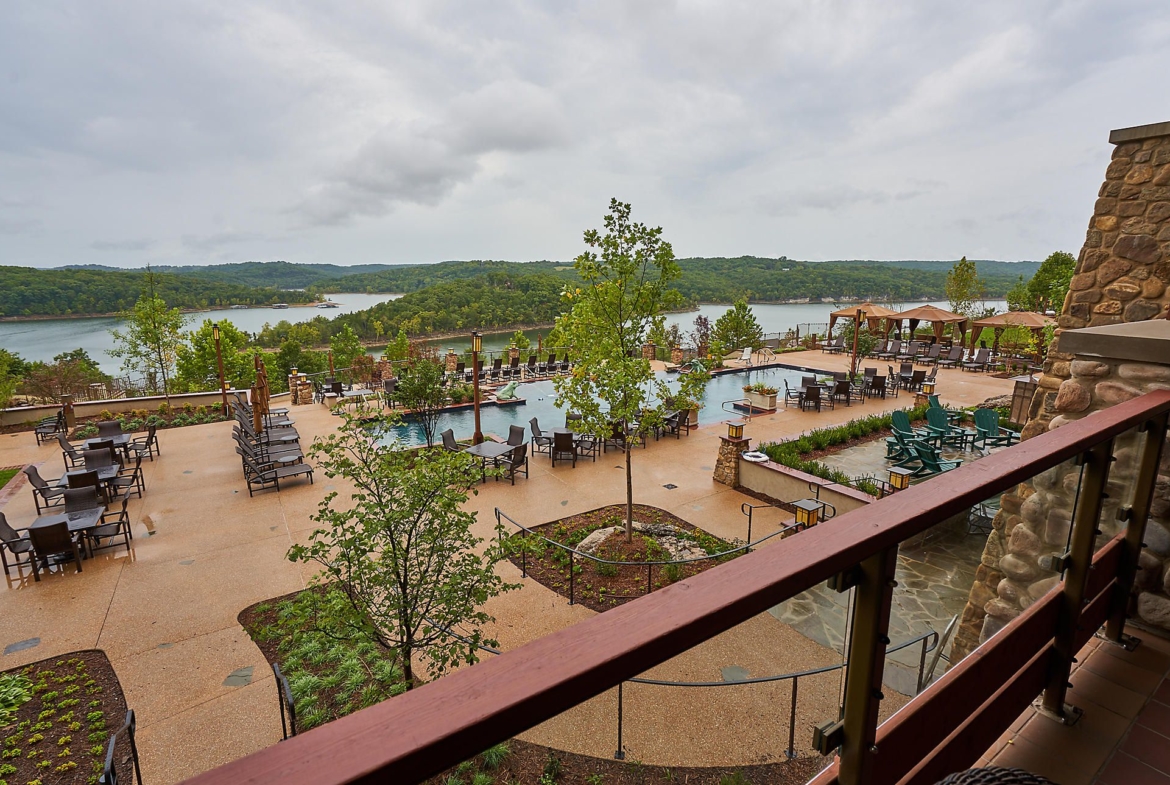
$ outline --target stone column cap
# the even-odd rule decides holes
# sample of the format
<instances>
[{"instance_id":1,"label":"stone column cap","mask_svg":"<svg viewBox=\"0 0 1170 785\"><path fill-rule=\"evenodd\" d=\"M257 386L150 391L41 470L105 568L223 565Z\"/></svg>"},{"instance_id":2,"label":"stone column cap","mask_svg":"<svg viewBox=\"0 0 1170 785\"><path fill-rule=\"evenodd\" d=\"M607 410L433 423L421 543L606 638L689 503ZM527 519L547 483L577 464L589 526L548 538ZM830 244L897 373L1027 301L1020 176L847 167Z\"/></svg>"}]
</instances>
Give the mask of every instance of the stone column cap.
<instances>
[{"instance_id":1,"label":"stone column cap","mask_svg":"<svg viewBox=\"0 0 1170 785\"><path fill-rule=\"evenodd\" d=\"M1170 136L1170 121L1112 130L1108 140L1112 144L1121 144L1127 142L1138 141L1153 137Z\"/></svg>"},{"instance_id":2,"label":"stone column cap","mask_svg":"<svg viewBox=\"0 0 1170 785\"><path fill-rule=\"evenodd\" d=\"M1117 360L1170 365L1170 319L1150 320L1064 331L1059 338L1059 351L1075 355L1091 356Z\"/></svg>"}]
</instances>

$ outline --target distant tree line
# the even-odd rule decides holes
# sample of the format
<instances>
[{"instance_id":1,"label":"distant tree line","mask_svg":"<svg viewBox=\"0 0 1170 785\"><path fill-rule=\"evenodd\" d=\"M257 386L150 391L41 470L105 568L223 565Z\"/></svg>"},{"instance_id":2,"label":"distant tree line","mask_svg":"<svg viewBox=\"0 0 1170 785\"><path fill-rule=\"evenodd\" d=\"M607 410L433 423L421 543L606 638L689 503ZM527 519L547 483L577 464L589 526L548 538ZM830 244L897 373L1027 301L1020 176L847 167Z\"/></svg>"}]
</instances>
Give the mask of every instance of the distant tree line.
<instances>
[{"instance_id":1,"label":"distant tree line","mask_svg":"<svg viewBox=\"0 0 1170 785\"><path fill-rule=\"evenodd\" d=\"M133 308L142 290L146 272L84 269L61 269L51 270L3 266L0 270L0 316L59 316L105 314L128 311ZM285 292L270 287L260 288L174 275L154 273L157 295L171 307L194 309L235 305L267 305L278 302L309 302L312 296L304 292Z\"/></svg>"}]
</instances>

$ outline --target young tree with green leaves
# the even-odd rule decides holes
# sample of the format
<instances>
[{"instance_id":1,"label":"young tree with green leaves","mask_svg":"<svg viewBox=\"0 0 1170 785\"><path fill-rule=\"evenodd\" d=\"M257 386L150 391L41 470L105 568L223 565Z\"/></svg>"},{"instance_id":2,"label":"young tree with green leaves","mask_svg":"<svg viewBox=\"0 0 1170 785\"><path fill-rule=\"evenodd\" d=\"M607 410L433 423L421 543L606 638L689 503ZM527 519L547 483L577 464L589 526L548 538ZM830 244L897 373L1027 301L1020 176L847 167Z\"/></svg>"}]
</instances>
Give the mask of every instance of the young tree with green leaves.
<instances>
[{"instance_id":1,"label":"young tree with green leaves","mask_svg":"<svg viewBox=\"0 0 1170 785\"><path fill-rule=\"evenodd\" d=\"M16 355L4 349L0 349L0 408L7 408L11 402L20 379L17 373L17 366L19 359Z\"/></svg>"},{"instance_id":2,"label":"young tree with green leaves","mask_svg":"<svg viewBox=\"0 0 1170 785\"><path fill-rule=\"evenodd\" d=\"M187 332L187 340L178 347L176 366L175 389L180 392L188 392L217 390L219 385L218 367L214 335L214 322L210 319L205 319L196 330ZM255 377L253 352L249 351L249 336L229 321L219 321L220 343L225 380L237 388L250 387Z\"/></svg>"},{"instance_id":3,"label":"young tree with green leaves","mask_svg":"<svg viewBox=\"0 0 1170 785\"><path fill-rule=\"evenodd\" d=\"M144 279L146 288L130 312L124 314L125 324L123 329L110 330L116 347L107 351L111 356L121 360L123 368L143 374L149 386L157 390L158 381L161 377L162 391L169 403L170 381L173 376L179 348L183 342L184 316L178 308L169 308L164 300L155 294L155 274L148 269Z\"/></svg>"},{"instance_id":4,"label":"young tree with green leaves","mask_svg":"<svg viewBox=\"0 0 1170 785\"><path fill-rule=\"evenodd\" d=\"M407 364L400 375L396 391L396 398L405 409L410 410L423 429L428 448L434 445L439 416L447 401L447 393L443 386L443 367L438 361L427 358L419 358Z\"/></svg>"},{"instance_id":5,"label":"young tree with green leaves","mask_svg":"<svg viewBox=\"0 0 1170 785\"><path fill-rule=\"evenodd\" d=\"M962 257L947 274L945 288L951 311L972 318L976 318L982 315L984 309L982 303L985 298L985 287L979 277L975 263Z\"/></svg>"},{"instance_id":6,"label":"young tree with green leaves","mask_svg":"<svg viewBox=\"0 0 1170 785\"><path fill-rule=\"evenodd\" d=\"M712 333L713 343L720 348L720 353L746 348L758 348L762 342L763 331L746 300L740 299L735 302L732 307L716 320Z\"/></svg>"},{"instance_id":7,"label":"young tree with green leaves","mask_svg":"<svg viewBox=\"0 0 1170 785\"><path fill-rule=\"evenodd\" d=\"M670 395L668 387L654 375L649 361L642 358L642 347L656 318L677 302L677 295L668 285L681 274L670 244L662 239L662 229L630 221L631 206L612 199L604 221L605 233L587 229L583 238L589 249L576 258L574 267L582 283L565 287L564 298L570 310L557 319L558 332L573 348L576 358L572 373L553 380L558 394L557 405L581 416L574 428L601 438L609 437L615 427L629 429L631 436L624 441L626 484L626 534L632 540L633 518L632 449L635 435L647 433L662 417L660 403Z\"/></svg>"},{"instance_id":8,"label":"young tree with green leaves","mask_svg":"<svg viewBox=\"0 0 1170 785\"><path fill-rule=\"evenodd\" d=\"M1043 312L1050 309L1060 313L1075 269L1076 259L1072 254L1058 250L1047 257L1027 284L1028 310Z\"/></svg>"},{"instance_id":9,"label":"young tree with green leaves","mask_svg":"<svg viewBox=\"0 0 1170 785\"><path fill-rule=\"evenodd\" d=\"M355 358L365 354L365 350L358 336L349 325L344 325L341 330L330 338L330 349L333 354L334 365L335 369L352 368Z\"/></svg>"},{"instance_id":10,"label":"young tree with green leaves","mask_svg":"<svg viewBox=\"0 0 1170 785\"><path fill-rule=\"evenodd\" d=\"M400 328L395 338L388 342L383 353L383 359L391 361L399 361L407 359L410 354L410 341L406 332Z\"/></svg>"},{"instance_id":11,"label":"young tree with green leaves","mask_svg":"<svg viewBox=\"0 0 1170 785\"><path fill-rule=\"evenodd\" d=\"M482 609L488 599L518 586L505 583L493 567L505 556L498 537L486 544L471 532L477 516L463 507L479 478L479 468L472 456L440 450L419 451L380 443L393 421L384 416L372 423L347 415L339 430L315 442L310 452L328 478L341 477L354 487L347 504L338 503L338 491L327 493L312 518L323 527L311 533L309 544L292 546L288 554L291 561L316 563L323 567L314 584L340 589L354 609L362 634L397 653L408 690L416 681L413 662L420 657L430 677L437 677L459 663L476 663L479 645L498 645L484 635L482 628L494 619Z\"/></svg>"}]
</instances>

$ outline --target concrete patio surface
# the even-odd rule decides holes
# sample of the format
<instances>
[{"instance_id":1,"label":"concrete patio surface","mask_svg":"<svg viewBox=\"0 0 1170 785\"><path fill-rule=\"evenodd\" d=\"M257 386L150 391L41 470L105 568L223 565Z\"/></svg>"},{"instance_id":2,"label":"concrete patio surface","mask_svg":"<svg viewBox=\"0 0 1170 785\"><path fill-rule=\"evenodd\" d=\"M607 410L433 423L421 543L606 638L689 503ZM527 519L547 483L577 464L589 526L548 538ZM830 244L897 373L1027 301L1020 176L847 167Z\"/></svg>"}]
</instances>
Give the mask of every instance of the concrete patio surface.
<instances>
[{"instance_id":1,"label":"concrete patio surface","mask_svg":"<svg viewBox=\"0 0 1170 785\"><path fill-rule=\"evenodd\" d=\"M314 485L298 480L249 498L231 438L230 422L161 431L162 456L143 464L147 493L130 504L134 537L132 550L107 550L84 562L84 573L58 569L37 583L12 573L0 593L0 648L37 638L38 644L4 655L0 664L5 669L78 649L95 648L107 651L137 718L145 782L172 783L275 742L280 729L271 670L235 618L247 605L303 588L313 572L284 558L291 543L306 541L315 524L309 518L326 492L346 488L317 471ZM787 741L787 683L710 689L659 688L637 685L626 690L626 753L644 762L674 765L730 764L780 758ZM633 454L636 502L661 507L720 537L743 539L747 526L739 505L750 498L711 480L723 425L705 425L682 439L665 438ZM612 451L596 460L551 468L546 455L533 458L530 478L484 484L467 505L478 513L477 534L490 535L496 506L527 526L624 500L623 456ZM791 672L839 661L840 654L807 638L770 615L766 614L653 670L651 676L670 679L719 680L734 665L754 676ZM488 608L499 620L492 631L505 650L593 615L533 581L524 579L522 589L494 600ZM594 755L612 756L617 737L613 690L524 734L531 740ZM786 438L861 415L910 406L914 397L906 395L817 413L791 409L753 418L745 433L756 442ZM834 713L840 673L800 682L796 748L807 753L811 726ZM939 372L938 392L945 403L968 406L1011 391L1010 381L945 369ZM0 436L0 465L38 464L47 479L64 470L57 444L36 446L31 432ZM339 420L323 406L309 405L291 411L304 443L337 427ZM817 351L782 355L784 364L830 371L848 367L849 358ZM31 490L25 485L1 505L12 526L25 527L35 515ZM792 519L778 510L756 516L753 536L767 535ZM223 686L230 673L251 666L254 676L247 686ZM499 568L509 580L521 581L518 570L506 562ZM887 714L903 703L894 696L882 704ZM677 723L678 716L705 718L701 723Z\"/></svg>"}]
</instances>

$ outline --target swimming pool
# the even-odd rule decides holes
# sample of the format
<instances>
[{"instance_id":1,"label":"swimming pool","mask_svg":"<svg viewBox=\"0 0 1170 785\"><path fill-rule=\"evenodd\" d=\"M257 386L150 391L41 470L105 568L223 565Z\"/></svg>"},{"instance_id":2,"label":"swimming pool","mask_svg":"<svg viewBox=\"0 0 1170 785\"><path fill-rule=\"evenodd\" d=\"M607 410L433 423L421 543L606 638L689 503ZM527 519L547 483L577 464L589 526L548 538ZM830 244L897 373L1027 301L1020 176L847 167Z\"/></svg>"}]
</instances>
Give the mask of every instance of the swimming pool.
<instances>
[{"instance_id":1,"label":"swimming pool","mask_svg":"<svg viewBox=\"0 0 1170 785\"><path fill-rule=\"evenodd\" d=\"M481 405L481 428L484 434L492 433L506 438L510 425L521 425L529 435L529 421L535 416L544 430L564 426L566 412L558 407L553 381L547 380L518 385L516 392L518 397L525 399L525 403L507 406ZM799 386L800 377L811 371L785 367L773 367L723 374L713 377L706 389L703 408L699 412L699 423L704 424L730 419L733 415L723 410L720 403L743 397L742 386L749 383L763 382L779 388L782 396L785 379L790 386ZM471 407L445 413L440 416L436 434L451 427L457 439L470 439L474 432L474 415ZM386 439L396 438L402 444L415 445L426 443L420 424L409 416L388 434ZM659 377L663 377L672 390L678 387L678 375L661 373Z\"/></svg>"}]
</instances>

